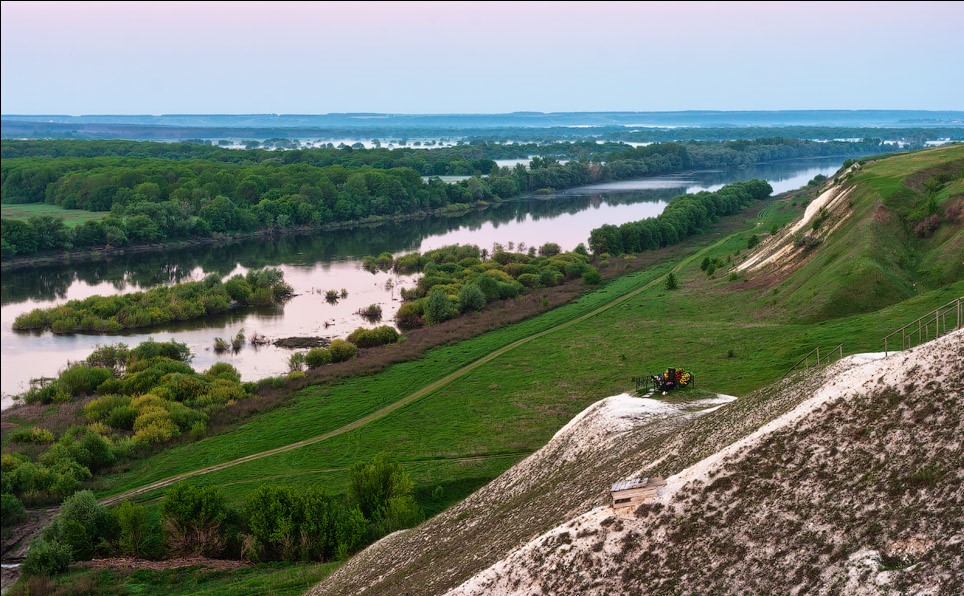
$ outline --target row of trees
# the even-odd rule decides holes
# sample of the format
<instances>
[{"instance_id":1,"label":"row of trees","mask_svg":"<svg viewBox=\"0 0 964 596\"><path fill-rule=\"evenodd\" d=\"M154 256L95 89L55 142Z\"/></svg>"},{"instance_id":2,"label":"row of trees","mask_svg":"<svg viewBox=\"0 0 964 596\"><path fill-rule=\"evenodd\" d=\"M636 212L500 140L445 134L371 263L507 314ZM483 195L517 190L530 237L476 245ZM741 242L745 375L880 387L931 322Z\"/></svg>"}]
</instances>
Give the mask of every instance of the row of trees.
<instances>
[{"instance_id":1,"label":"row of trees","mask_svg":"<svg viewBox=\"0 0 964 596\"><path fill-rule=\"evenodd\" d=\"M413 496L414 484L398 462L385 452L368 461L358 462L349 471L348 493L340 499L319 488L303 490L277 485L263 485L246 496L240 508L232 508L219 488L177 484L167 491L159 507L151 508L125 501L112 508L101 506L91 491L81 491L66 499L58 512L31 547L24 565L26 573L49 576L64 572L70 562L117 555L158 559L181 555L200 555L253 561L322 562L346 557L360 546L393 531L416 525L424 517Z\"/></svg>"},{"instance_id":2,"label":"row of trees","mask_svg":"<svg viewBox=\"0 0 964 596\"><path fill-rule=\"evenodd\" d=\"M197 319L245 306L267 306L281 303L292 295L292 287L283 280L283 272L275 267L249 271L244 275L238 274L223 282L217 274L210 274L204 280L157 287L143 292L108 296L93 296L80 300L73 300L61 305L44 309L37 309L18 315L13 324L13 329L20 331L31 330L37 331L49 329L55 333L66 334L78 332L99 333L117 333L127 329L161 325L173 322Z\"/></svg>"},{"instance_id":3,"label":"row of trees","mask_svg":"<svg viewBox=\"0 0 964 596\"><path fill-rule=\"evenodd\" d=\"M618 225L605 225L591 231L589 241L591 250L598 255L605 254L618 255L655 249L674 244L704 228L724 216L736 213L746 206L769 196L773 189L767 182L760 180L751 180L728 185L717 191L682 195L673 199L659 216Z\"/></svg>"},{"instance_id":4,"label":"row of trees","mask_svg":"<svg viewBox=\"0 0 964 596\"><path fill-rule=\"evenodd\" d=\"M825 155L834 150L833 144L780 139L723 143L663 143L634 149L623 145L602 146L606 153L582 149L581 159L562 164L551 157L534 158L529 167L499 168L485 157L468 162L462 154L420 151L448 168L467 163L472 174L487 174L450 185L434 178L424 181L416 163L402 167L376 159L384 150L355 150L350 153L368 157L356 161L333 159L348 152L332 150L248 153L207 147L203 150L227 153L196 157L176 145L172 158L148 145L163 157L138 155L138 143L125 142L131 156L115 156L115 145L86 142L96 157L55 157L60 152L54 146L51 157L9 157L0 162L0 191L4 203L46 203L74 209L109 212L110 216L68 229L59 218L37 217L24 220L3 219L0 235L3 256L28 255L39 252L148 243L259 230L281 230L288 227L387 218L511 197L521 193L566 188L597 182L707 168L736 167L765 160ZM4 150L17 156L16 143L4 143Z\"/></svg>"}]
</instances>

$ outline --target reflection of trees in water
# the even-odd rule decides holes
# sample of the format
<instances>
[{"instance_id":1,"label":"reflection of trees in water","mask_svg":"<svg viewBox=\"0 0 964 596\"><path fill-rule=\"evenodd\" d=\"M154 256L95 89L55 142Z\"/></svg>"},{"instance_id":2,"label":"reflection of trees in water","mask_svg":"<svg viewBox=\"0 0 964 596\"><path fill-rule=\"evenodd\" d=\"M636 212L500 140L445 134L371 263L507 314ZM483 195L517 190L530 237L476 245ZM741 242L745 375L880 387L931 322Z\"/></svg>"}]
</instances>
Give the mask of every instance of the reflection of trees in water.
<instances>
[{"instance_id":1,"label":"reflection of trees in water","mask_svg":"<svg viewBox=\"0 0 964 596\"><path fill-rule=\"evenodd\" d=\"M497 226L513 222L524 223L529 216L534 220L576 214L586 209L649 202L667 201L681 193L683 188L668 188L625 191L602 191L589 195L535 197L493 205L485 210L431 218L274 238L260 238L223 245L118 257L108 262L98 262L7 273L0 282L0 303L7 304L32 299L46 300L64 297L68 287L77 280L92 285L107 282L120 291L132 286L143 288L186 280L197 269L224 276L240 265L250 268L285 264L311 266L322 263L388 252L411 250L428 237L447 233L463 228L477 230L487 223ZM701 185L719 184L754 178L783 178L811 167L833 165L834 159L816 159L805 162L763 164L735 171L703 172L686 178L697 180Z\"/></svg>"},{"instance_id":2,"label":"reflection of trees in water","mask_svg":"<svg viewBox=\"0 0 964 596\"><path fill-rule=\"evenodd\" d=\"M4 275L1 284L3 305L28 300L63 299L70 285L79 280L91 285L107 282L119 291L132 287L146 288L190 279L195 270L226 276L239 265L249 268L286 264L312 266L316 264L389 252L412 250L425 238L465 228L476 230L486 223L498 225L514 222L524 222L528 216L537 219L577 213L588 208L590 197L578 196L522 200L493 205L482 211L474 211L464 214L322 232L314 232L277 238L259 238L221 245L153 253L121 256L107 261L20 271ZM672 193L646 191L608 195L604 201L610 205L666 200Z\"/></svg>"}]
</instances>

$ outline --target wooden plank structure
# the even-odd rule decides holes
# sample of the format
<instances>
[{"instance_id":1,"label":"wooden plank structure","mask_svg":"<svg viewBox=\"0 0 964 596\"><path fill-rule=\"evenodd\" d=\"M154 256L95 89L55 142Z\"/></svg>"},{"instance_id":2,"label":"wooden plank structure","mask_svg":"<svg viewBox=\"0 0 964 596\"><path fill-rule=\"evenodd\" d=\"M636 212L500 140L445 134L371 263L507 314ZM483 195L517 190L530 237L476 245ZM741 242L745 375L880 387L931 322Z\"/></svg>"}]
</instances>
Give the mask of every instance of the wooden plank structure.
<instances>
[{"instance_id":1,"label":"wooden plank structure","mask_svg":"<svg viewBox=\"0 0 964 596\"><path fill-rule=\"evenodd\" d=\"M647 500L657 495L660 488L666 486L666 481L660 477L645 477L619 482L611 486L611 507L618 513L631 511Z\"/></svg>"}]
</instances>

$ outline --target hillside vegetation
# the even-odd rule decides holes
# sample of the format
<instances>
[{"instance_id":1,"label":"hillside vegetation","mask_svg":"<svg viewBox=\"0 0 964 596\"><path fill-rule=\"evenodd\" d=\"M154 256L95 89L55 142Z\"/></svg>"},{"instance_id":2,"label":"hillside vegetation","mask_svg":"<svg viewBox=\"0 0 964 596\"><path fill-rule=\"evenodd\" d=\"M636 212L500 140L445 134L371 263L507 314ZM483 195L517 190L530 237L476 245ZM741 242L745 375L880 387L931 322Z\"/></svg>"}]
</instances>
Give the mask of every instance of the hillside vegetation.
<instances>
[{"instance_id":1,"label":"hillside vegetation","mask_svg":"<svg viewBox=\"0 0 964 596\"><path fill-rule=\"evenodd\" d=\"M766 286L790 316L805 321L822 321L856 313L869 312L964 278L964 151L964 146L955 146L860 162L828 182L820 196L827 201L801 228L788 227L770 241L762 243L756 252L778 255L767 264L750 269L751 282Z\"/></svg>"}]
</instances>

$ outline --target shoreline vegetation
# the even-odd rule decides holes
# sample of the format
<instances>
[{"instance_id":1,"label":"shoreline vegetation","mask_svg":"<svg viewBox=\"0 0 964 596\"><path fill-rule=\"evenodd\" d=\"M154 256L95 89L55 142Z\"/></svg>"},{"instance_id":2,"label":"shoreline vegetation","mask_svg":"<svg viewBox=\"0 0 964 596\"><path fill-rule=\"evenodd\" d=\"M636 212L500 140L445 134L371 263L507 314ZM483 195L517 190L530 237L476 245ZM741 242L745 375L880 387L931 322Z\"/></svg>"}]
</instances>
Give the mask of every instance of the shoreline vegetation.
<instances>
[{"instance_id":1,"label":"shoreline vegetation","mask_svg":"<svg viewBox=\"0 0 964 596\"><path fill-rule=\"evenodd\" d=\"M240 308L252 306L268 306L281 304L292 296L292 287L284 281L282 271L274 267L248 271L246 275L238 274L223 282L217 274L211 274L200 281L184 282L134 293L104 296L98 295L48 308L38 308L18 316L12 325L15 331L51 331L56 334L90 333L111 334L130 329L158 326L174 322L194 320Z\"/></svg>"},{"instance_id":2,"label":"shoreline vegetation","mask_svg":"<svg viewBox=\"0 0 964 596\"><path fill-rule=\"evenodd\" d=\"M538 196L589 184L706 169L735 168L779 159L851 155L887 149L879 143L819 143L789 139L765 139L756 141L664 143L640 147L611 144L571 150L579 159L561 163L553 157L533 157L528 166L500 167L480 147L462 146L430 157L399 150L327 149L249 152L194 145L127 142L119 155L114 143L93 141L3 142L2 197L3 204L45 204L106 215L68 228L61 218L46 215L22 219L2 218L2 271L32 266L107 258L116 255L218 243L241 238L325 230L461 213L526 196ZM473 176L455 184L440 181L438 172Z\"/></svg>"}]
</instances>

